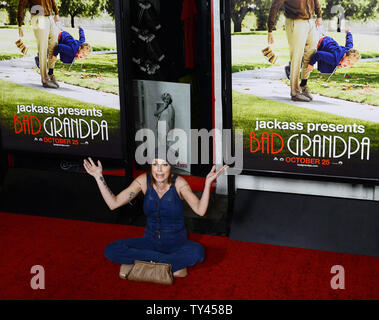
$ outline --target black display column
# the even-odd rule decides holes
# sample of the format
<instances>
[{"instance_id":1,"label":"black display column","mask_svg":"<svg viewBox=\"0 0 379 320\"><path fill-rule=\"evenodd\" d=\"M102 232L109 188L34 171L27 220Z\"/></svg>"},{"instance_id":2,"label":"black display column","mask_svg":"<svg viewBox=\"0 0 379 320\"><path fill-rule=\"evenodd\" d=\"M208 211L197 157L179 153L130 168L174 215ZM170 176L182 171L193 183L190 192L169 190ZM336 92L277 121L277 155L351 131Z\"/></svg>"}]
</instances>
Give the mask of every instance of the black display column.
<instances>
[{"instance_id":1,"label":"black display column","mask_svg":"<svg viewBox=\"0 0 379 320\"><path fill-rule=\"evenodd\" d=\"M130 5L126 16L125 29L125 34L129 39L129 46L126 50L131 54L130 64L131 78L135 80L151 80L155 81L191 84L191 104L190 111L191 129L205 129L209 131L213 130L213 119L212 48L211 1L198 0L134 0L124 2ZM211 169L211 164L191 164L190 175L204 177ZM209 158L213 160L213 146L211 140L208 148ZM200 144L199 146L197 163L201 163ZM194 20L189 22L185 18L189 16ZM192 59L192 63L187 62Z\"/></svg>"},{"instance_id":2,"label":"black display column","mask_svg":"<svg viewBox=\"0 0 379 320\"><path fill-rule=\"evenodd\" d=\"M3 149L1 141L2 141L1 136L1 129L0 132L0 190L2 190L4 180L8 167L7 154Z\"/></svg>"}]
</instances>

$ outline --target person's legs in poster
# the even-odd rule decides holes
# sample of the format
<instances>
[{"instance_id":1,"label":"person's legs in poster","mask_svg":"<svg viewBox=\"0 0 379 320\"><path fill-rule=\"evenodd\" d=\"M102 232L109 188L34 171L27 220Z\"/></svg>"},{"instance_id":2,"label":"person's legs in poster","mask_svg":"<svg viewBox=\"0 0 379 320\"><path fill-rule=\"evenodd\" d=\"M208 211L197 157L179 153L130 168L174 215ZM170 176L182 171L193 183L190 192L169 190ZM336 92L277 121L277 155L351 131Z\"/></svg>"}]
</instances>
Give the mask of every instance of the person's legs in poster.
<instances>
[{"instance_id":1,"label":"person's legs in poster","mask_svg":"<svg viewBox=\"0 0 379 320\"><path fill-rule=\"evenodd\" d=\"M48 42L48 65L49 69L48 74L48 79L59 89L59 85L54 75L54 72L55 64L57 60L54 56L53 54L55 46L58 44L58 39L60 31L52 17L50 17L51 22L50 26L50 30Z\"/></svg>"},{"instance_id":2,"label":"person's legs in poster","mask_svg":"<svg viewBox=\"0 0 379 320\"><path fill-rule=\"evenodd\" d=\"M308 35L307 21L301 20L297 20L286 18L286 28L287 38L289 45L290 49L291 69L290 77L291 95L291 99L295 101L301 101L308 102L311 100L301 93L300 84L300 73L304 51L305 46Z\"/></svg>"},{"instance_id":3,"label":"person's legs in poster","mask_svg":"<svg viewBox=\"0 0 379 320\"><path fill-rule=\"evenodd\" d=\"M309 20L309 31L307 40L305 46L304 52L304 56L302 72L302 80L300 86L302 94L307 97L311 100L313 100L313 97L307 85L307 82L312 71L308 68L310 60L314 53L317 51L318 35L315 22L313 20Z\"/></svg>"},{"instance_id":4,"label":"person's legs in poster","mask_svg":"<svg viewBox=\"0 0 379 320\"><path fill-rule=\"evenodd\" d=\"M47 58L48 42L50 30L50 22L49 17L38 15L34 15L31 21L32 26L37 43L38 52L39 56L39 60L41 79L42 85L47 88L56 88L56 86L48 80L47 69Z\"/></svg>"}]
</instances>

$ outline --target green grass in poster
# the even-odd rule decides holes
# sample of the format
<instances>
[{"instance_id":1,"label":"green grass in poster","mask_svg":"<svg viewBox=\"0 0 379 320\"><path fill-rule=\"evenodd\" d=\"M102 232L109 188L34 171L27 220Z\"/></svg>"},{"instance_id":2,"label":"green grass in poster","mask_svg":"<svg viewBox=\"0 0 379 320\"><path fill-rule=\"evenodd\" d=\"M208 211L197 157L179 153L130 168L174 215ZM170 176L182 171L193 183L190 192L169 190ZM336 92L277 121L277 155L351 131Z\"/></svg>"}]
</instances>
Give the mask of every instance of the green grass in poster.
<instances>
[{"instance_id":1,"label":"green grass in poster","mask_svg":"<svg viewBox=\"0 0 379 320\"><path fill-rule=\"evenodd\" d=\"M257 118L264 121L271 121L275 119L282 122L288 122L317 123L351 125L355 123L358 125L364 125L366 132L363 134L316 132L309 135L319 134L322 135L337 135L345 139L349 136L353 136L359 139L365 137L369 137L371 141L371 150L378 150L379 146L378 124L373 122L363 121L355 119L346 118L331 114L319 112L265 99L233 91L233 117L234 129L242 129L244 132L244 149L250 149L250 132L255 130L255 123ZM264 131L279 133L286 142L291 135L298 133L305 133L301 132L288 130L277 130L270 129L257 131L260 135ZM275 149L279 148L279 144L275 144Z\"/></svg>"},{"instance_id":2,"label":"green grass in poster","mask_svg":"<svg viewBox=\"0 0 379 320\"><path fill-rule=\"evenodd\" d=\"M61 81L70 84L101 91L115 94L119 94L119 85L117 65L117 53L112 53L108 54L94 54L83 60L79 60L74 63L70 69L70 65L65 65L59 61L56 64L54 72L58 81Z\"/></svg>"},{"instance_id":3,"label":"green grass in poster","mask_svg":"<svg viewBox=\"0 0 379 320\"><path fill-rule=\"evenodd\" d=\"M234 33L231 37L232 45L232 68L234 72L272 66L262 54L262 49L268 46L267 39L267 31L255 31L251 32ZM354 40L354 47L361 52L363 58L372 58L379 57L379 45L378 36L375 34L353 34ZM288 64L289 58L289 47L285 31L280 30L278 31L274 31L274 43L271 47L273 51L278 57L277 66ZM341 45L345 45L345 33L332 32L327 34L336 40Z\"/></svg>"},{"instance_id":4,"label":"green grass in poster","mask_svg":"<svg viewBox=\"0 0 379 320\"><path fill-rule=\"evenodd\" d=\"M17 26L0 26L0 56L9 56L9 58L15 57L10 54L15 54L19 57L20 52L15 43L19 38ZM86 40L92 46L95 51L104 50L116 50L116 34L109 32L84 29ZM23 26L24 36L22 40L28 49L27 56L33 56L37 55L37 44L32 27L27 25ZM78 30L77 28L65 28L65 31L69 32L75 39L79 39Z\"/></svg>"},{"instance_id":5,"label":"green grass in poster","mask_svg":"<svg viewBox=\"0 0 379 320\"><path fill-rule=\"evenodd\" d=\"M312 72L310 79L308 82L311 91L326 96L360 103L364 103L379 106L379 61L364 62L362 61L353 67L348 69L342 69L335 73L328 82L329 75L322 74L317 71Z\"/></svg>"},{"instance_id":6,"label":"green grass in poster","mask_svg":"<svg viewBox=\"0 0 379 320\"><path fill-rule=\"evenodd\" d=\"M44 92L40 90L26 87L13 83L2 80L0 80L0 99L1 103L0 108L0 115L1 127L4 129L13 130L13 117L17 110L17 104L29 105L33 104L39 106L57 107L68 108L74 108L93 109L94 107L98 110L102 110L103 117L81 117L87 120L93 119L96 120L106 120L108 124L109 136L110 141L113 137L117 137L119 133L120 111L116 109L86 103L78 100L67 98L53 94ZM37 115L41 122L52 114L39 114Z\"/></svg>"},{"instance_id":7,"label":"green grass in poster","mask_svg":"<svg viewBox=\"0 0 379 320\"><path fill-rule=\"evenodd\" d=\"M20 53L0 53L0 61L3 60L7 60L23 58L23 55Z\"/></svg>"}]
</instances>

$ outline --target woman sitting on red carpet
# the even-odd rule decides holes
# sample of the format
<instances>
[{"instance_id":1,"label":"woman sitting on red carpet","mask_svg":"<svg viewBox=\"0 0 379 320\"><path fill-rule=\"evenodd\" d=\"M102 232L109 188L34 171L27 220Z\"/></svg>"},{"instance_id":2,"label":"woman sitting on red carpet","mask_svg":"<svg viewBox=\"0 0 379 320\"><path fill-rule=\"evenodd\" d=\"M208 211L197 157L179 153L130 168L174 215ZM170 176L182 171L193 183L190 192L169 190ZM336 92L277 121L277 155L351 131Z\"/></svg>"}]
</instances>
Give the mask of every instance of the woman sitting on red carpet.
<instances>
[{"instance_id":1,"label":"woman sitting on red carpet","mask_svg":"<svg viewBox=\"0 0 379 320\"><path fill-rule=\"evenodd\" d=\"M200 263L204 260L204 248L198 243L188 240L184 222L183 207L183 198L197 215L204 216L208 207L211 184L222 172L227 166L223 167L216 172L215 165L207 176L204 190L200 199L193 193L189 185L184 178L171 174L171 165L163 158L156 155L151 165L151 172L139 176L132 182L130 186L117 195L113 194L107 185L102 174L102 166L99 160L96 165L92 159L84 160L84 166L87 172L96 179L98 186L105 201L111 210L115 209L126 204L136 197L139 192L144 192L144 211L147 218L147 222L144 237L140 238L118 240L108 245L105 250L105 256L110 260L121 265L120 276L126 278L136 260L171 264L173 275L177 277L183 277L187 275L187 267Z\"/></svg>"}]
</instances>

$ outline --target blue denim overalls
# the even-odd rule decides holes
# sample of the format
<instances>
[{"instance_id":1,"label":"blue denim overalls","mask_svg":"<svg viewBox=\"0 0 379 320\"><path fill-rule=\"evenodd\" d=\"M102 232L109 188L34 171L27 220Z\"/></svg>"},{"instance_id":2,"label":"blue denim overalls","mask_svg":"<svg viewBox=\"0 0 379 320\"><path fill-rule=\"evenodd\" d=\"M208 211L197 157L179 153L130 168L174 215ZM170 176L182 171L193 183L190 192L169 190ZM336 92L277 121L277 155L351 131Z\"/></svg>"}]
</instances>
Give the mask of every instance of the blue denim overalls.
<instances>
[{"instance_id":1,"label":"blue denim overalls","mask_svg":"<svg viewBox=\"0 0 379 320\"><path fill-rule=\"evenodd\" d=\"M113 262L120 264L133 264L135 260L150 261L172 264L172 272L197 264L204 260L204 249L200 244L187 239L187 234L184 222L183 209L183 200L180 199L175 187L176 176L174 176L170 189L159 199L158 195L152 185L150 185L150 174L147 172L147 189L144 200L144 211L147 218L147 222L144 238L125 239L114 242L108 245L105 249L105 256Z\"/></svg>"}]
</instances>

